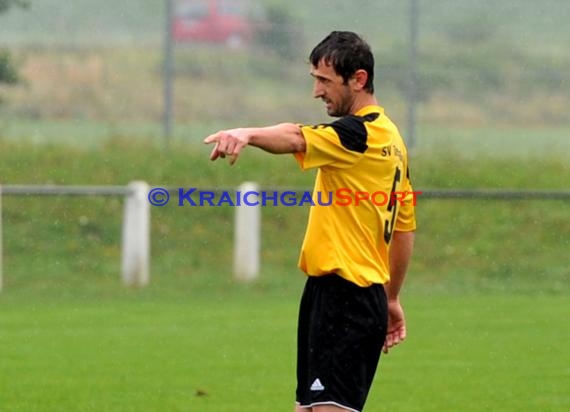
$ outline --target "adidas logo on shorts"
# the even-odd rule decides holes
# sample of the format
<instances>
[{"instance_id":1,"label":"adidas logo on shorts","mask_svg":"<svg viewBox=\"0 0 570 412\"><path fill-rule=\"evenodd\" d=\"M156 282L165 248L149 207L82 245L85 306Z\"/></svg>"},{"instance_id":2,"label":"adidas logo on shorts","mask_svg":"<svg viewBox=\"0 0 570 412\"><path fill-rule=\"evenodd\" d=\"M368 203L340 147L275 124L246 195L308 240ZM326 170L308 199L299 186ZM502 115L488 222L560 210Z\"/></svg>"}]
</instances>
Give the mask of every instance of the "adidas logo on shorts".
<instances>
[{"instance_id":1,"label":"adidas logo on shorts","mask_svg":"<svg viewBox=\"0 0 570 412\"><path fill-rule=\"evenodd\" d=\"M317 378L312 384L310 388L311 391L321 391L325 389L320 380L320 379Z\"/></svg>"}]
</instances>

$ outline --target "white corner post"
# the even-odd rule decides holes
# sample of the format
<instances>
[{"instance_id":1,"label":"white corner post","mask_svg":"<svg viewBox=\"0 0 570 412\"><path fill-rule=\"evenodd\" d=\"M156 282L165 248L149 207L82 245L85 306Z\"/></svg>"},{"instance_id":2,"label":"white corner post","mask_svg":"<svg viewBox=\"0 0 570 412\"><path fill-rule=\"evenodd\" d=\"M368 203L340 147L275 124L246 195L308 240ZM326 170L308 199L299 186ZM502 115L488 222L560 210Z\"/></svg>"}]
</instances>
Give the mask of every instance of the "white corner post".
<instances>
[{"instance_id":1,"label":"white corner post","mask_svg":"<svg viewBox=\"0 0 570 412\"><path fill-rule=\"evenodd\" d=\"M142 287L148 285L150 276L149 272L150 252L150 206L148 198L149 188L147 183L139 181L135 181L128 184L128 192L125 203L122 231L122 261L121 274L123 285L131 287Z\"/></svg>"},{"instance_id":2,"label":"white corner post","mask_svg":"<svg viewBox=\"0 0 570 412\"><path fill-rule=\"evenodd\" d=\"M258 185L251 182L245 182L237 188L238 192L236 198L240 200L240 205L235 205L234 254L234 275L237 280L244 281L250 281L255 280L258 276L260 264L260 233L261 211L262 199L260 195Z\"/></svg>"}]
</instances>

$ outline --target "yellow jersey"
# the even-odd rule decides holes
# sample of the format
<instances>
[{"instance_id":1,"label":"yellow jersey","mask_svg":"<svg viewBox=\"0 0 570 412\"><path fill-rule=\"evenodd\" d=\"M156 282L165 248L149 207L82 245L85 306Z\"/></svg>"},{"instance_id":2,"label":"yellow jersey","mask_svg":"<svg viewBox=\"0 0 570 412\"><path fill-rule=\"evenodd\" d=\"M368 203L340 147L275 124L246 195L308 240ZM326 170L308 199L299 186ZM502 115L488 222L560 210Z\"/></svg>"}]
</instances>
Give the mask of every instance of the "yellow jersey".
<instances>
[{"instance_id":1,"label":"yellow jersey","mask_svg":"<svg viewBox=\"0 0 570 412\"><path fill-rule=\"evenodd\" d=\"M389 281L389 249L393 231L413 231L416 227L415 211L416 195L413 191L409 176L407 150L396 126L385 114L382 107L374 105L364 107L355 114L343 117L329 124L300 127L307 145L305 152L293 154L303 170L318 168L307 228L300 254L299 266L308 276L317 276L334 273L362 287L374 284L383 284Z\"/></svg>"}]
</instances>

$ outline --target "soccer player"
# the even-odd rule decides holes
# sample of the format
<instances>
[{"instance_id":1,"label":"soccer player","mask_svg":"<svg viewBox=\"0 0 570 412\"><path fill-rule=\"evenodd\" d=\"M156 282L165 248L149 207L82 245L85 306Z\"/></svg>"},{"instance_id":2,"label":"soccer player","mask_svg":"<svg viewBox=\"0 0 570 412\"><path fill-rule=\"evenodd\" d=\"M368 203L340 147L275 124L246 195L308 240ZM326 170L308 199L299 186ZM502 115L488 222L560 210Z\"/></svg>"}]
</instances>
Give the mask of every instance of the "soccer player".
<instances>
[{"instance_id":1,"label":"soccer player","mask_svg":"<svg viewBox=\"0 0 570 412\"><path fill-rule=\"evenodd\" d=\"M210 156L211 160L228 156L232 165L246 146L255 146L273 154L292 153L303 170L318 168L313 195L333 193L334 198L330 206L316 203L311 208L306 232L300 255L299 266L308 276L299 309L297 367L296 412L362 411L376 371L382 350L386 353L406 338L405 317L398 297L412 252L416 225L412 187L409 179L407 150L398 130L379 105L374 95L374 58L368 44L356 33L334 31L315 47L310 54L311 74L314 79L314 97L323 100L328 115L339 118L331 123L312 126L286 123L265 127L240 128L220 131L207 137L204 143L215 144ZM343 189L343 199L338 198L339 189Z\"/></svg>"}]
</instances>

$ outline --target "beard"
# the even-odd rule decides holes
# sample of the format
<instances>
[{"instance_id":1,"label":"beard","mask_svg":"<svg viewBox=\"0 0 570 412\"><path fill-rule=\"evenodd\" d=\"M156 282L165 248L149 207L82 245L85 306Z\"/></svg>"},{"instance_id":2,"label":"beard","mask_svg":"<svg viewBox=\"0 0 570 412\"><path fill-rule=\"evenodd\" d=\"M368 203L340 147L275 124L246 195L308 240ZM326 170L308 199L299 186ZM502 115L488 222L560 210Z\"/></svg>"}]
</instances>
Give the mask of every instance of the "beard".
<instances>
[{"instance_id":1,"label":"beard","mask_svg":"<svg viewBox=\"0 0 570 412\"><path fill-rule=\"evenodd\" d=\"M338 103L339 104L334 105L332 101L329 101L330 107L331 108L327 108L327 114L332 117L342 117L346 116L350 114L354 102L354 98L350 91L350 90L347 86L343 92Z\"/></svg>"}]
</instances>

